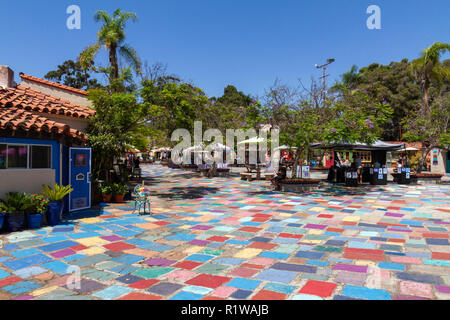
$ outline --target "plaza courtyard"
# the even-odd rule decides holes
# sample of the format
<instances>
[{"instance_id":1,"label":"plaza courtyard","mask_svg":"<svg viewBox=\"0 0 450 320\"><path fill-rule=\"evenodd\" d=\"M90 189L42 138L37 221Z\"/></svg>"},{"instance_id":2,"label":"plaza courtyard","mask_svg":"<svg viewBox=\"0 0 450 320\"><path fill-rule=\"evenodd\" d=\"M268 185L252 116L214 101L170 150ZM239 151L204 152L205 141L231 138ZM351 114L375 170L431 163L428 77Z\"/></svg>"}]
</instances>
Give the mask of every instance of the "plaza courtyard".
<instances>
[{"instance_id":1,"label":"plaza courtyard","mask_svg":"<svg viewBox=\"0 0 450 320\"><path fill-rule=\"evenodd\" d=\"M152 215L133 215L132 203L116 204L71 215L59 226L0 235L0 299L165 299L179 300L238 299L272 300L353 299L383 300L416 299L450 299L450 185L403 186L394 184L353 188L323 184L319 190L308 194L292 194L272 192L267 181L244 182L237 177L203 178L186 171L153 165L143 167L145 183L152 195ZM70 282L76 270L81 270L79 287Z\"/></svg>"}]
</instances>

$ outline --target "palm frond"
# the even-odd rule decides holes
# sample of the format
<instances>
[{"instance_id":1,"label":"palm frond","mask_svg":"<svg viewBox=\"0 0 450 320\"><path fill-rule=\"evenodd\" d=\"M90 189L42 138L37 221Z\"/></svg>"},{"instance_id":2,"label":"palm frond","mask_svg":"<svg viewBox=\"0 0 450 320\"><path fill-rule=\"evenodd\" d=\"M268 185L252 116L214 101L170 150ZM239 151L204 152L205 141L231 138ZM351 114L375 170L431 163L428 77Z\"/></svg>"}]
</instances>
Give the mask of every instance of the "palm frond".
<instances>
[{"instance_id":1,"label":"palm frond","mask_svg":"<svg viewBox=\"0 0 450 320\"><path fill-rule=\"evenodd\" d=\"M136 72L136 73L140 74L141 72L141 61L135 49L126 44L119 47L119 53L133 68Z\"/></svg>"},{"instance_id":2,"label":"palm frond","mask_svg":"<svg viewBox=\"0 0 450 320\"><path fill-rule=\"evenodd\" d=\"M78 59L79 62L82 68L87 69L91 67L96 55L101 47L102 46L99 43L92 45L85 49L80 55Z\"/></svg>"}]
</instances>

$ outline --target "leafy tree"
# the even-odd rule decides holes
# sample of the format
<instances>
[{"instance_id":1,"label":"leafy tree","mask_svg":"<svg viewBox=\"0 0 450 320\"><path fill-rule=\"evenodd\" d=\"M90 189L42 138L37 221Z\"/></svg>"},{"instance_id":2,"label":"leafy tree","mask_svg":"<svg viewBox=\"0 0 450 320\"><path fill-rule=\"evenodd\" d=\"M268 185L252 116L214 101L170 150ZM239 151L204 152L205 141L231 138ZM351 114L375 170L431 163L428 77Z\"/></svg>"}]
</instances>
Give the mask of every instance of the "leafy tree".
<instances>
[{"instance_id":1,"label":"leafy tree","mask_svg":"<svg viewBox=\"0 0 450 320\"><path fill-rule=\"evenodd\" d=\"M108 52L110 69L109 67L109 76L110 82L119 78L120 69L119 68L118 55L124 58L134 69L138 74L140 73L141 63L137 53L132 47L125 43L125 28L126 24L129 20L136 21L137 17L134 13L128 12L124 12L119 9L117 9L111 17L106 11L98 10L94 17L95 21L103 23L97 34L97 42L84 50L80 55L79 60L82 67L87 68L91 67L96 55L103 45Z\"/></svg>"},{"instance_id":2,"label":"leafy tree","mask_svg":"<svg viewBox=\"0 0 450 320\"><path fill-rule=\"evenodd\" d=\"M136 95L131 93L115 93L111 94L104 90L98 89L93 89L89 91L89 99L92 101L96 111L96 115L91 119L88 129L88 133L89 143L93 150L93 161L94 177L110 181L109 169L112 170L114 158L121 156L126 151L127 145L134 144L141 136L146 124L148 111L146 105L138 103Z\"/></svg>"},{"instance_id":3,"label":"leafy tree","mask_svg":"<svg viewBox=\"0 0 450 320\"><path fill-rule=\"evenodd\" d=\"M74 88L86 90L96 88L101 88L102 86L95 78L91 78L88 70L82 68L79 62L75 62L72 60L66 60L62 65L58 65L57 70L51 71L47 73L43 78L60 83Z\"/></svg>"},{"instance_id":4,"label":"leafy tree","mask_svg":"<svg viewBox=\"0 0 450 320\"><path fill-rule=\"evenodd\" d=\"M436 42L431 46L423 50L421 54L421 57L413 61L411 68L419 80L422 92L423 100L423 111L428 116L430 115L429 104L430 97L429 92L432 82L440 84L446 79L450 79L450 69L442 64L440 60L441 56L447 52L450 52L450 44L446 43Z\"/></svg>"},{"instance_id":5,"label":"leafy tree","mask_svg":"<svg viewBox=\"0 0 450 320\"><path fill-rule=\"evenodd\" d=\"M162 136L166 137L165 141L169 142L171 135L174 130L183 128L193 132L194 122L201 119L204 108L208 101L208 99L202 90L196 87L191 84L182 82L181 80L170 77L164 77L157 80L143 80L140 92L142 100L148 111L148 118L153 129L160 131ZM174 144L172 142L167 144Z\"/></svg>"}]
</instances>

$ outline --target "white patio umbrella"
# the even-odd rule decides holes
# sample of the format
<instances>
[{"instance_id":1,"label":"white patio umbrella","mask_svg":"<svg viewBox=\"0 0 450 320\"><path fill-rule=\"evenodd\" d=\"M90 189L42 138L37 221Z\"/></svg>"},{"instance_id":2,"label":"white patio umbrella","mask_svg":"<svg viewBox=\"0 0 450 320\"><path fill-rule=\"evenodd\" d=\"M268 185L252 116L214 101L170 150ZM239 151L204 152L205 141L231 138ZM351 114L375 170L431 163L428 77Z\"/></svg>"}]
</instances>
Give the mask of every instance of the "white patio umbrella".
<instances>
[{"instance_id":1,"label":"white patio umbrella","mask_svg":"<svg viewBox=\"0 0 450 320\"><path fill-rule=\"evenodd\" d=\"M277 148L273 149L276 151L283 150L288 150L290 149L294 150L298 149L295 147L291 147L284 145L282 146L281 146Z\"/></svg>"},{"instance_id":2,"label":"white patio umbrella","mask_svg":"<svg viewBox=\"0 0 450 320\"><path fill-rule=\"evenodd\" d=\"M257 137L253 137L253 138L239 142L238 141L238 145L247 144L253 144L262 143L266 141L264 138Z\"/></svg>"}]
</instances>

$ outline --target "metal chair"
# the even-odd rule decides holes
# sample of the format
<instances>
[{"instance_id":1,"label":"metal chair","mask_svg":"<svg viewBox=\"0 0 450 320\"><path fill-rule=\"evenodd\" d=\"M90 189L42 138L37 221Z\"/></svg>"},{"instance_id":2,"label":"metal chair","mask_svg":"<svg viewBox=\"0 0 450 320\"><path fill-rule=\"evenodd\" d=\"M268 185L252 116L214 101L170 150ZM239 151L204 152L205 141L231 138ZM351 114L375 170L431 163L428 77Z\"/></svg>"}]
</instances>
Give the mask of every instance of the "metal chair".
<instances>
[{"instance_id":1,"label":"metal chair","mask_svg":"<svg viewBox=\"0 0 450 320\"><path fill-rule=\"evenodd\" d=\"M147 205L148 207L148 213L151 214L151 201L150 203L148 192L142 191L139 190L146 187L143 186L145 185L136 185L133 192L134 194L134 207L133 214L137 209L140 216L142 207L144 216L147 213L146 210Z\"/></svg>"}]
</instances>

